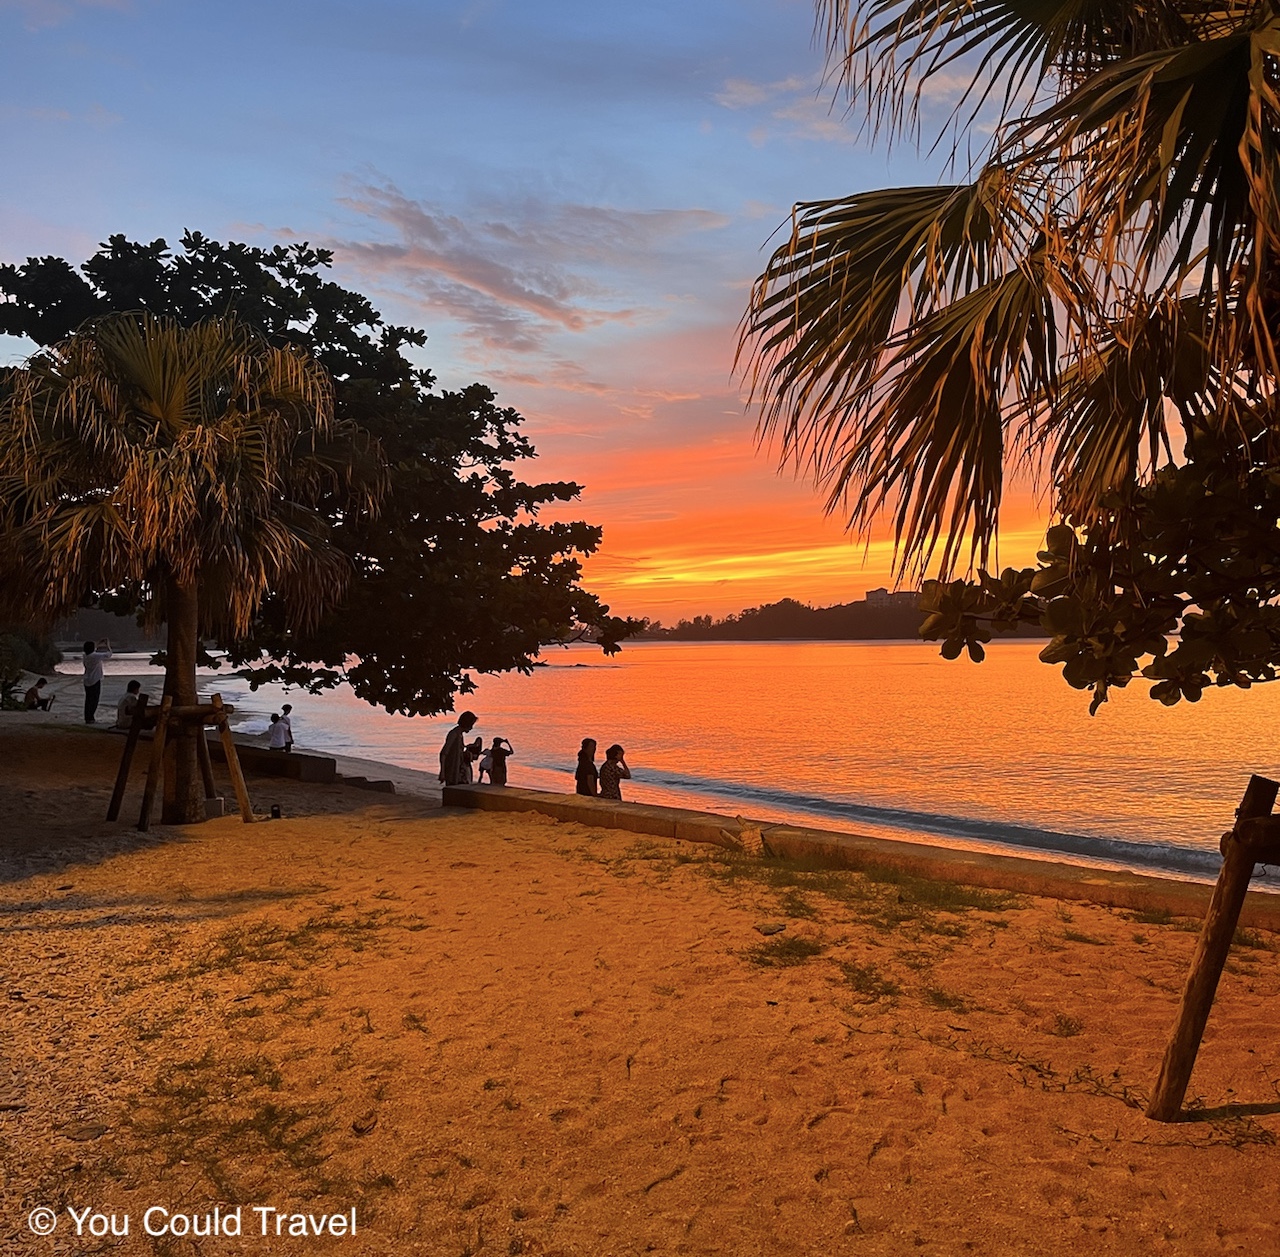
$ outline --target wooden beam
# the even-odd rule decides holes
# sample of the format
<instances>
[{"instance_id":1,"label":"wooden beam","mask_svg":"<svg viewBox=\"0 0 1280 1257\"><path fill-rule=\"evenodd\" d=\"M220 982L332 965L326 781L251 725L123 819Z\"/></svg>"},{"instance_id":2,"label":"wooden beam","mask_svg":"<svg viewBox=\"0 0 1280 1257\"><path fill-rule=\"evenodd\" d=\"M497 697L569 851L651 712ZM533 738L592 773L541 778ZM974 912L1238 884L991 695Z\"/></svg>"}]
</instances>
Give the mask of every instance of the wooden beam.
<instances>
[{"instance_id":1,"label":"wooden beam","mask_svg":"<svg viewBox=\"0 0 1280 1257\"><path fill-rule=\"evenodd\" d=\"M1181 999L1177 1020L1166 1051L1146 1115L1153 1120L1168 1122L1178 1120L1220 977L1232 942L1253 870L1258 846L1245 840L1242 834L1250 832L1249 823L1270 814L1280 790L1280 783L1255 775L1250 780L1237 813L1237 826L1221 840L1224 860L1202 928Z\"/></svg>"},{"instance_id":2,"label":"wooden beam","mask_svg":"<svg viewBox=\"0 0 1280 1257\"><path fill-rule=\"evenodd\" d=\"M160 710L153 740L146 782L137 830L145 832L149 829L150 817L160 776L170 714L173 704L171 695L164 695L161 701Z\"/></svg>"},{"instance_id":3,"label":"wooden beam","mask_svg":"<svg viewBox=\"0 0 1280 1257\"><path fill-rule=\"evenodd\" d=\"M216 790L213 775L211 758L207 739L202 725L196 732L198 759L204 787L206 801L216 797Z\"/></svg>"},{"instance_id":4,"label":"wooden beam","mask_svg":"<svg viewBox=\"0 0 1280 1257\"><path fill-rule=\"evenodd\" d=\"M176 718L189 722L199 721L205 724L216 725L218 718L219 708L211 704L176 705L172 708L171 715ZM234 706L225 705L220 709L228 714L234 711Z\"/></svg>"},{"instance_id":5,"label":"wooden beam","mask_svg":"<svg viewBox=\"0 0 1280 1257\"><path fill-rule=\"evenodd\" d=\"M226 716L226 711L220 695L214 694L212 698L212 703L218 714L216 725L241 812L242 820L246 823L251 823L254 819L251 803Z\"/></svg>"},{"instance_id":6,"label":"wooden beam","mask_svg":"<svg viewBox=\"0 0 1280 1257\"><path fill-rule=\"evenodd\" d=\"M127 736L115 784L106 817L107 821L112 822L118 819L121 808L133 757L144 725L149 695L140 694L136 703Z\"/></svg>"}]
</instances>

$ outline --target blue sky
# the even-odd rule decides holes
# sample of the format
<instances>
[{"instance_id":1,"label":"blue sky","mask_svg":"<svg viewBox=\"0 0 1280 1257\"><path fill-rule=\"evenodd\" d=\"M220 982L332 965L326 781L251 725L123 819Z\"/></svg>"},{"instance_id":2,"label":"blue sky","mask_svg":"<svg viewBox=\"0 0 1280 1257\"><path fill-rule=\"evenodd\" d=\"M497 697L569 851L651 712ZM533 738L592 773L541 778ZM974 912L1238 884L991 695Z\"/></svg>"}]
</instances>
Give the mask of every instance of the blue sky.
<instances>
[{"instance_id":1,"label":"blue sky","mask_svg":"<svg viewBox=\"0 0 1280 1257\"><path fill-rule=\"evenodd\" d=\"M943 164L905 147L873 150L824 86L809 0L639 0L627 5L559 0L423 0L417 3L178 3L171 0L0 0L0 158L7 175L0 197L0 260L55 253L80 262L110 233L176 241L184 228L260 244L307 239L335 250L337 279L368 293L389 318L428 330L423 359L447 388L481 378L524 413L543 458L538 475L586 482L581 515L605 526L606 544L589 575L620 611L661 616L727 611L786 594L821 602L845 600L888 578L886 548L851 545L808 487L776 474L772 460L758 451L732 362L737 324L768 238L797 202L873 186L934 181Z\"/></svg>"}]
</instances>

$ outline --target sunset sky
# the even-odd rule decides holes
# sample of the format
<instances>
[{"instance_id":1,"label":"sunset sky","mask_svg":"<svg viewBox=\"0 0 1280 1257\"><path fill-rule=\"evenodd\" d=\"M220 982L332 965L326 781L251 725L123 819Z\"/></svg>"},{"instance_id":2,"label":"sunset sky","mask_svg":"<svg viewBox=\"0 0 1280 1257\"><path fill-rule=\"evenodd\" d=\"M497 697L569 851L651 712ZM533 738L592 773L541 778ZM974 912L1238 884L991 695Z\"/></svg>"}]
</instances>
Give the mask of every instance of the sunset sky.
<instances>
[{"instance_id":1,"label":"sunset sky","mask_svg":"<svg viewBox=\"0 0 1280 1257\"><path fill-rule=\"evenodd\" d=\"M907 146L873 151L823 88L810 0L641 0L625 5L586 0L381 0L198 4L179 0L0 0L0 162L0 261L54 253L80 262L110 233L176 241L184 228L264 245L305 239L334 249L337 279L369 294L387 317L428 330L422 359L448 388L481 379L523 413L541 456L537 477L584 482L581 516L606 527L604 548L588 569L589 584L621 613L663 618L732 611L787 595L820 604L849 600L890 579L888 547L850 542L812 489L758 449L733 360L737 324L770 236L797 202L876 185L934 182L944 164ZM1009 511L1001 559L1024 562L1036 548L1040 528L1026 496ZM25 347L0 337L2 359L17 360Z\"/></svg>"}]
</instances>

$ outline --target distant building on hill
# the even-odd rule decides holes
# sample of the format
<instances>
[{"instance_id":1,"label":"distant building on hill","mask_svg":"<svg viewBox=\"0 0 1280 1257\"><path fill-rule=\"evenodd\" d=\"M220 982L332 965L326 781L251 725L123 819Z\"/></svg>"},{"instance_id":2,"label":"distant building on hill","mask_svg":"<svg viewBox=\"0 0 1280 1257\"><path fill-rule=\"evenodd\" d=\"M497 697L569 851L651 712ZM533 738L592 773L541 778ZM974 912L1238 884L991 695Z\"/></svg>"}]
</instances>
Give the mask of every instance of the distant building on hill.
<instances>
[{"instance_id":1,"label":"distant building on hill","mask_svg":"<svg viewBox=\"0 0 1280 1257\"><path fill-rule=\"evenodd\" d=\"M883 587L866 591L865 602L867 606L880 608L893 607L916 609L920 595L919 591L904 591L894 592Z\"/></svg>"}]
</instances>

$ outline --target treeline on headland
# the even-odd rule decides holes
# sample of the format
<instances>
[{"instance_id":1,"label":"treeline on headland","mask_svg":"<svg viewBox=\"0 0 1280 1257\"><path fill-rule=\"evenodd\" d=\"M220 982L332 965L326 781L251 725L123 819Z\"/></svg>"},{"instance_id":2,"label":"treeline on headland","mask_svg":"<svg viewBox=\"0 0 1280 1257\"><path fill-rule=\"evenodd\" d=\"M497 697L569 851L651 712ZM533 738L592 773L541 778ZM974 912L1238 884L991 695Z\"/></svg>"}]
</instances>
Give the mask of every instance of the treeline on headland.
<instances>
[{"instance_id":1,"label":"treeline on headland","mask_svg":"<svg viewBox=\"0 0 1280 1257\"><path fill-rule=\"evenodd\" d=\"M916 639L925 614L918 607L920 593L914 591L890 593L879 589L866 600L817 608L788 597L715 620L709 615L680 620L669 628L658 621L648 621L638 640L857 640ZM1044 633L1036 626L1023 626L1015 636L1044 637Z\"/></svg>"}]
</instances>

